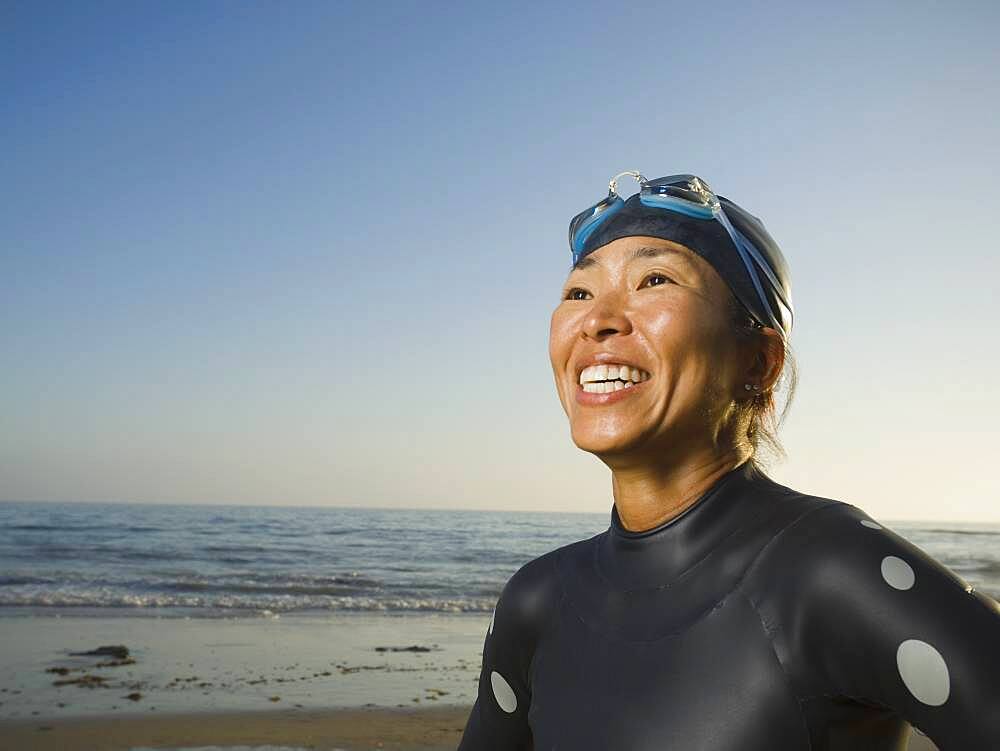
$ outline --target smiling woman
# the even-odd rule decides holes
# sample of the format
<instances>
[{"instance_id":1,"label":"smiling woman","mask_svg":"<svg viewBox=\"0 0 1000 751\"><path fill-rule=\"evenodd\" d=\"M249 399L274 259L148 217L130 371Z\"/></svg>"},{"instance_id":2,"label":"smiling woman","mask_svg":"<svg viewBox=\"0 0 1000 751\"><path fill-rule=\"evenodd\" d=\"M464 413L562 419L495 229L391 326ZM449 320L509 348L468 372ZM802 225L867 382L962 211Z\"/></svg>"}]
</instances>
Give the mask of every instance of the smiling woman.
<instances>
[{"instance_id":1,"label":"smiling woman","mask_svg":"<svg viewBox=\"0 0 1000 751\"><path fill-rule=\"evenodd\" d=\"M575 445L599 458L611 471L614 502L607 531L540 556L519 569L504 587L488 627L476 700L459 749L689 749L884 750L904 748L913 724L945 749L1000 748L1000 715L993 711L1000 671L1000 607L926 554L849 503L801 493L770 480L756 458L777 387L791 364L788 342L793 316L788 268L780 250L758 219L712 190L693 174L650 180L633 172L642 191L624 202L612 180L608 197L570 222L574 264L551 319L549 352L556 387Z\"/></svg>"}]
</instances>

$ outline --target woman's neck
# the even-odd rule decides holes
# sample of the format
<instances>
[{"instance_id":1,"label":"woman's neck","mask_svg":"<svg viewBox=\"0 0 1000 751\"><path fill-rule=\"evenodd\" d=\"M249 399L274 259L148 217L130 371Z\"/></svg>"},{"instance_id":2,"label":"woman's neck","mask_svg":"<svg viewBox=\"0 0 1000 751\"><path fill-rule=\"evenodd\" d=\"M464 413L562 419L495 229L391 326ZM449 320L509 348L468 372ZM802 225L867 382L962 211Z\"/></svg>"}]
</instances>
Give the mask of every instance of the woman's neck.
<instances>
[{"instance_id":1,"label":"woman's neck","mask_svg":"<svg viewBox=\"0 0 1000 751\"><path fill-rule=\"evenodd\" d=\"M695 502L721 477L741 465L750 457L739 449L723 454L700 458L682 465L642 464L612 468L612 480L615 505L622 523L627 530L639 532L651 529L679 515Z\"/></svg>"}]
</instances>

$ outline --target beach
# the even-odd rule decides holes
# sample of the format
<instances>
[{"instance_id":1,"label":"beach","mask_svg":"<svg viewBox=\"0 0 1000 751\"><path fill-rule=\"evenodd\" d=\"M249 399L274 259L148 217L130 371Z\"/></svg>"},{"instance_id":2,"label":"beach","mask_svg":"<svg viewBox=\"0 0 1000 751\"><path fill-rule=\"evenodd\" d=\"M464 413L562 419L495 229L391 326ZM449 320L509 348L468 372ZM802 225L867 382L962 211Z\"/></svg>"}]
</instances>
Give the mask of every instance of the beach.
<instances>
[{"instance_id":1,"label":"beach","mask_svg":"<svg viewBox=\"0 0 1000 751\"><path fill-rule=\"evenodd\" d=\"M41 618L27 615L2 619L4 638L0 647L0 749L102 749L232 747L318 748L455 749L475 696L481 648L489 617L433 614L399 617L363 614L221 619L134 616L111 618L80 614ZM127 648L129 655L70 655L103 647Z\"/></svg>"},{"instance_id":2,"label":"beach","mask_svg":"<svg viewBox=\"0 0 1000 751\"><path fill-rule=\"evenodd\" d=\"M70 749L88 749L94 751L121 751L146 748L169 749L216 747L252 748L256 751L283 749L341 749L345 751L380 749L387 751L453 751L458 745L469 707L442 707L419 709L377 709L369 708L317 711L276 710L252 712L147 715L0 723L0 748L51 751Z\"/></svg>"},{"instance_id":3,"label":"beach","mask_svg":"<svg viewBox=\"0 0 1000 751\"><path fill-rule=\"evenodd\" d=\"M470 705L474 700L488 616L429 614L400 617L359 614L226 619L67 616L43 618L7 617L2 620L0 718L7 720L40 716L51 718L116 714L121 716L159 712L236 712L278 708L311 710L372 705L398 708L425 705ZM129 656L72 654L110 646L126 648Z\"/></svg>"}]
</instances>

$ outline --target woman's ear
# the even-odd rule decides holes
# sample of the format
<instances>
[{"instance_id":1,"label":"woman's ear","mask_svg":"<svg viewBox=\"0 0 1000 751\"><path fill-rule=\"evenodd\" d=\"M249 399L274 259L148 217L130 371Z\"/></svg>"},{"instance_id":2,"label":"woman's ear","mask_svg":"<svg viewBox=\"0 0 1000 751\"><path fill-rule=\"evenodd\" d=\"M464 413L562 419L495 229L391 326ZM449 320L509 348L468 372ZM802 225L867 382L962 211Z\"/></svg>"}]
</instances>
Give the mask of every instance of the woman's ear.
<instances>
[{"instance_id":1,"label":"woman's ear","mask_svg":"<svg viewBox=\"0 0 1000 751\"><path fill-rule=\"evenodd\" d=\"M757 341L754 346L755 350L750 369L747 374L747 382L760 385L760 393L771 391L782 370L785 356L785 346L782 337L774 328L764 327L757 331Z\"/></svg>"}]
</instances>

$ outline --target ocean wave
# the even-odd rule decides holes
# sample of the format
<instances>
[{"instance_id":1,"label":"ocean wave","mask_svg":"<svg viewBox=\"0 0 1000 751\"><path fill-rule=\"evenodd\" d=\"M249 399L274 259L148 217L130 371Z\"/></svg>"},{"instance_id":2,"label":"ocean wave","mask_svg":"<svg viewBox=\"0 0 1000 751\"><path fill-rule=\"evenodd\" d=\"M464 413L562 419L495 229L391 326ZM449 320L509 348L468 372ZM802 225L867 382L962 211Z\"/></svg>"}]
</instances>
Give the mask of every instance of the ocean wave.
<instances>
[{"instance_id":1,"label":"ocean wave","mask_svg":"<svg viewBox=\"0 0 1000 751\"><path fill-rule=\"evenodd\" d=\"M158 589L167 591L190 592L231 592L239 594L248 594L307 595L317 595L338 596L354 594L373 587L366 585L332 584L318 585L283 583L268 584L264 583L256 584L240 584L220 582L182 580L159 585Z\"/></svg>"},{"instance_id":2,"label":"ocean wave","mask_svg":"<svg viewBox=\"0 0 1000 751\"><path fill-rule=\"evenodd\" d=\"M196 613L201 610L206 615L221 612L239 611L289 613L300 611L363 612L405 613L410 612L478 613L491 612L496 603L496 598L421 598L346 596L316 598L309 596L285 597L254 597L228 596L208 597L178 594L133 594L109 592L72 592L61 591L17 594L0 592L0 608L78 608L148 610L184 609Z\"/></svg>"}]
</instances>

